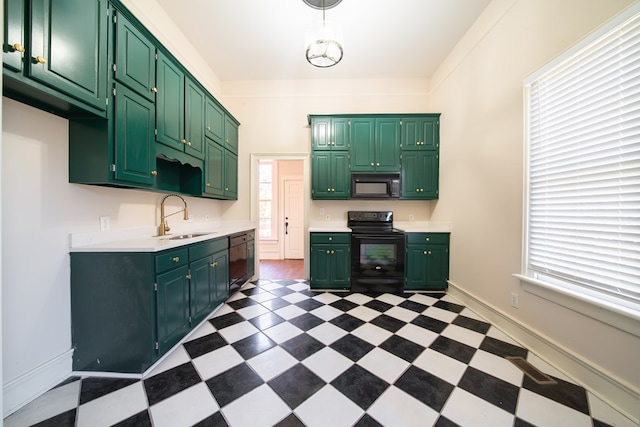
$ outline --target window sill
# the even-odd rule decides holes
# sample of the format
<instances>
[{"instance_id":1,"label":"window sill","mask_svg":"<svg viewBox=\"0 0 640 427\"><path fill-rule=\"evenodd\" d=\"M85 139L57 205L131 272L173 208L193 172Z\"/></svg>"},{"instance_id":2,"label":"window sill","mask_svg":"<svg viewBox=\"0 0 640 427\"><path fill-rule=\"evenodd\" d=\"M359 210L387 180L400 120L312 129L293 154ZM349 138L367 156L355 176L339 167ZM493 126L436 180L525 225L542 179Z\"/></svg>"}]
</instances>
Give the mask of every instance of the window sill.
<instances>
[{"instance_id":1,"label":"window sill","mask_svg":"<svg viewBox=\"0 0 640 427\"><path fill-rule=\"evenodd\" d=\"M609 301L598 298L594 295L586 295L568 287L563 287L519 274L512 275L520 280L523 290L587 316L595 319L636 336L640 338L640 310L637 310L617 304L613 301Z\"/></svg>"}]
</instances>

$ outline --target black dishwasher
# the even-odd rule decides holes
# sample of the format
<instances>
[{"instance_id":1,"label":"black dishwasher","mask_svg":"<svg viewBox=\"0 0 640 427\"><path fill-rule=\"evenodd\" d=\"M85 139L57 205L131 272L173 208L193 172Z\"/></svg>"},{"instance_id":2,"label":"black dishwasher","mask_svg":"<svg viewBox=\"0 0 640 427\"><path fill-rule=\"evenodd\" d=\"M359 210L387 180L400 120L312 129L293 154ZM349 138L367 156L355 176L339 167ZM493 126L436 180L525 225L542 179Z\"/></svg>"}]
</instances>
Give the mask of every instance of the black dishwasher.
<instances>
[{"instance_id":1,"label":"black dishwasher","mask_svg":"<svg viewBox=\"0 0 640 427\"><path fill-rule=\"evenodd\" d=\"M247 243L248 237L246 231L241 233L234 234L229 237L229 296L233 295L248 280L247 259Z\"/></svg>"}]
</instances>

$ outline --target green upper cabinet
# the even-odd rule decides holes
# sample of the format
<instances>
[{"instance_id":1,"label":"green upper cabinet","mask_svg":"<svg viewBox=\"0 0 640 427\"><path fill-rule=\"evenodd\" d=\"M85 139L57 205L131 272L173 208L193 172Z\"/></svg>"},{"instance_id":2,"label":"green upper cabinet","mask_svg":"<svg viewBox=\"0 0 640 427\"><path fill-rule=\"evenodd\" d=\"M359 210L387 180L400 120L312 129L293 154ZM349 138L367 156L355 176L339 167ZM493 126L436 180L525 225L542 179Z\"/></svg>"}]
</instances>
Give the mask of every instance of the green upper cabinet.
<instances>
[{"instance_id":1,"label":"green upper cabinet","mask_svg":"<svg viewBox=\"0 0 640 427\"><path fill-rule=\"evenodd\" d=\"M156 105L157 141L176 150L183 151L186 141L184 138L184 85L185 79L183 71L175 62L159 51L156 65L157 79L157 98Z\"/></svg>"},{"instance_id":2,"label":"green upper cabinet","mask_svg":"<svg viewBox=\"0 0 640 427\"><path fill-rule=\"evenodd\" d=\"M155 101L156 83L156 59L155 61L156 50L155 45L146 37L128 20L121 14L113 15L116 22L115 39L115 79L146 98L151 101Z\"/></svg>"},{"instance_id":3,"label":"green upper cabinet","mask_svg":"<svg viewBox=\"0 0 640 427\"><path fill-rule=\"evenodd\" d=\"M25 43L24 39L25 33L24 29L25 9L24 0L4 0L3 47L3 64L4 68L12 71L18 72L22 71L23 63L23 57L25 53Z\"/></svg>"},{"instance_id":4,"label":"green upper cabinet","mask_svg":"<svg viewBox=\"0 0 640 427\"><path fill-rule=\"evenodd\" d=\"M348 150L350 145L349 138L349 118L345 117L310 116L312 135L311 137L313 150Z\"/></svg>"},{"instance_id":5,"label":"green upper cabinet","mask_svg":"<svg viewBox=\"0 0 640 427\"><path fill-rule=\"evenodd\" d=\"M199 159L204 159L204 147L205 95L200 86L185 75L181 67L159 50L156 67L157 77L157 96L156 109L157 131L157 141L180 152L183 152Z\"/></svg>"},{"instance_id":6,"label":"green upper cabinet","mask_svg":"<svg viewBox=\"0 0 640 427\"><path fill-rule=\"evenodd\" d=\"M426 115L428 116L402 117L402 150L437 150L439 147L439 114Z\"/></svg>"},{"instance_id":7,"label":"green upper cabinet","mask_svg":"<svg viewBox=\"0 0 640 427\"><path fill-rule=\"evenodd\" d=\"M203 191L203 195L209 197L223 199L230 199L237 200L238 192L237 180L238 178L238 162L237 155L229 150L210 139L206 137L206 148L204 181Z\"/></svg>"},{"instance_id":8,"label":"green upper cabinet","mask_svg":"<svg viewBox=\"0 0 640 427\"><path fill-rule=\"evenodd\" d=\"M238 155L238 123L232 117L225 113L222 107L215 101L208 96L206 103L205 110L205 135L232 152Z\"/></svg>"},{"instance_id":9,"label":"green upper cabinet","mask_svg":"<svg viewBox=\"0 0 640 427\"><path fill-rule=\"evenodd\" d=\"M185 81L185 97L185 142L184 152L200 159L204 159L205 145L205 95L203 90L194 82L188 78Z\"/></svg>"},{"instance_id":10,"label":"green upper cabinet","mask_svg":"<svg viewBox=\"0 0 640 427\"><path fill-rule=\"evenodd\" d=\"M31 0L30 5L30 44L28 48L27 75L39 82L56 90L66 94L102 111L106 110L108 10L107 0L67 0L63 1L45 0Z\"/></svg>"},{"instance_id":11,"label":"green upper cabinet","mask_svg":"<svg viewBox=\"0 0 640 427\"><path fill-rule=\"evenodd\" d=\"M405 199L427 200L439 198L439 164L437 152L422 151L402 151L402 165L402 192L401 197Z\"/></svg>"},{"instance_id":12,"label":"green upper cabinet","mask_svg":"<svg viewBox=\"0 0 640 427\"><path fill-rule=\"evenodd\" d=\"M116 88L115 107L115 158L114 171L116 180L140 184L152 185L154 181L155 170L155 137L154 133L155 117L155 110L152 102L135 92L119 84Z\"/></svg>"},{"instance_id":13,"label":"green upper cabinet","mask_svg":"<svg viewBox=\"0 0 640 427\"><path fill-rule=\"evenodd\" d=\"M351 118L351 133L350 168L352 172L396 172L400 170L400 119L392 117L386 118L363 118Z\"/></svg>"},{"instance_id":14,"label":"green upper cabinet","mask_svg":"<svg viewBox=\"0 0 640 427\"><path fill-rule=\"evenodd\" d=\"M312 151L312 199L327 199L342 200L349 199L350 193L349 157L348 152L342 151L331 152L321 151Z\"/></svg>"}]
</instances>

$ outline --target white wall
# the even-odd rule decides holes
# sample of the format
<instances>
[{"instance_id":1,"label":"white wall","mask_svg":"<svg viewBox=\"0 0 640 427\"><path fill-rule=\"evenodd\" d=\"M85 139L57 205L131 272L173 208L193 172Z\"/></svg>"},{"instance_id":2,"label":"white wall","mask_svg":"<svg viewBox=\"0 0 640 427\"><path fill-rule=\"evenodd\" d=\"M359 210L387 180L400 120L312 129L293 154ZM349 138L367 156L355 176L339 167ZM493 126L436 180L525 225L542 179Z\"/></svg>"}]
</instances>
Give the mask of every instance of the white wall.
<instances>
[{"instance_id":1,"label":"white wall","mask_svg":"<svg viewBox=\"0 0 640 427\"><path fill-rule=\"evenodd\" d=\"M71 372L71 360L70 275L67 243L69 232L99 231L99 215L110 216L112 230L153 225L159 225L159 203L164 194L141 191L106 188L68 183L68 121L3 97L2 134L2 311L3 383L6 412L14 410L28 399L54 385ZM220 217L220 202L195 198L187 198L192 222L216 219Z\"/></svg>"},{"instance_id":2,"label":"white wall","mask_svg":"<svg viewBox=\"0 0 640 427\"><path fill-rule=\"evenodd\" d=\"M523 78L584 36L632 2L628 0L496 0L490 6L432 78L432 107L441 113L441 151L440 200L433 210L433 220L451 220L455 228L451 238L451 280L461 295L495 315L494 321L514 333L524 342L537 342L549 348L532 348L542 352L562 369L637 419L640 405L636 397L639 389L640 338L523 291L512 273L520 273L522 254L523 172ZM510 292L519 293L519 310L510 306Z\"/></svg>"}]
</instances>

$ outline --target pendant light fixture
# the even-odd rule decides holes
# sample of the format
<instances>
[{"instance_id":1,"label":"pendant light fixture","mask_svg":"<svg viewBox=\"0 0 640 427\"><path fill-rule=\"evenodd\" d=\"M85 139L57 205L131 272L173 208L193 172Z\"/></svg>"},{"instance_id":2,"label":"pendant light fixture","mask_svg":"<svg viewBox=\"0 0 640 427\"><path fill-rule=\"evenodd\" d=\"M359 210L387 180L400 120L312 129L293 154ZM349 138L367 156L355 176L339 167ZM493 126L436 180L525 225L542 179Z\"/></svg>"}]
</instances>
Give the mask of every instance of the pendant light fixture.
<instances>
[{"instance_id":1,"label":"pendant light fixture","mask_svg":"<svg viewBox=\"0 0 640 427\"><path fill-rule=\"evenodd\" d=\"M307 31L305 39L306 57L308 62L317 67L325 68L336 65L343 58L342 35L342 31L334 23L325 20L325 13L326 9L336 6L342 0L302 0L308 5L316 9L321 9L323 14L322 18L322 22L315 24Z\"/></svg>"}]
</instances>

